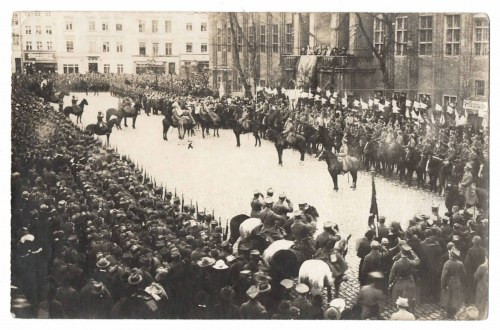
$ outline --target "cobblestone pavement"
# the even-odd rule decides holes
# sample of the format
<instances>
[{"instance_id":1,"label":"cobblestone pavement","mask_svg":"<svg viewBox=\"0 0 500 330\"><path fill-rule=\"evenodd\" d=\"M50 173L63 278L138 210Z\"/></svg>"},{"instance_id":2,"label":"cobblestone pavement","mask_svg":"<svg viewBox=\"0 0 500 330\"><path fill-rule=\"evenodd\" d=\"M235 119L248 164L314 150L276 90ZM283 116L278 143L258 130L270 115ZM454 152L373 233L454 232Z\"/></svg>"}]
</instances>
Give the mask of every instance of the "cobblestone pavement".
<instances>
[{"instance_id":1,"label":"cobblestone pavement","mask_svg":"<svg viewBox=\"0 0 500 330\"><path fill-rule=\"evenodd\" d=\"M350 306L356 298L359 287L357 279L359 260L356 255L354 242L363 235L367 228L367 219L371 197L371 176L365 172L359 172L357 190L350 189L349 175L339 176L339 191L335 193L324 162L320 162L309 156L301 164L297 151L285 150L283 157L284 167L278 166L276 152L273 144L263 139L261 147L254 147L253 137L247 134L241 137L241 148L237 148L233 131L220 129L220 138L208 137L203 140L199 130L194 137L189 138L193 143L194 149L187 149L187 139L180 141L177 136L177 130L170 129L167 142L162 139L162 116L147 116L143 113L137 118L136 129L132 129L130 119L128 128L113 131L110 138L110 144L145 168L148 175L154 177L156 182L183 196L186 203L197 201L201 211L207 206L207 212L214 210L216 219L221 217L222 223L238 214L250 212L250 202L254 189L266 190L270 186L278 193L285 191L294 204L304 200L317 208L320 215L319 228L326 218L338 223L343 235L352 234L347 261L350 267L348 271L349 281L342 284L341 295ZM403 226L417 213L429 213L433 200L443 204L442 198L427 191L407 187L397 181L377 177L376 181L379 212L387 217L387 222L400 221ZM85 109L82 119L84 126L96 122L97 112L117 106L117 99L104 92L98 96L76 93L80 100L87 98L89 105ZM437 305L431 304L417 304L416 317L423 319L445 319L445 311ZM388 301L384 307L384 317L388 317L395 309L395 305ZM71 97L66 97L66 105L70 105ZM439 210L444 214L444 206Z\"/></svg>"}]
</instances>

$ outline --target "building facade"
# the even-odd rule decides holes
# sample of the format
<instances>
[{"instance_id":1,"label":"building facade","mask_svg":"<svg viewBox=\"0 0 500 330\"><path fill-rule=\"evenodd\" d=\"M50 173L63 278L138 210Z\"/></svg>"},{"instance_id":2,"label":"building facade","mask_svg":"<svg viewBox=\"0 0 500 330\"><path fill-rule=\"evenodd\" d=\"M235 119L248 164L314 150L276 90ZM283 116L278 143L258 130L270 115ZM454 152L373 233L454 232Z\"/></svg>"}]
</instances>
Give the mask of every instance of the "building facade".
<instances>
[{"instance_id":1,"label":"building facade","mask_svg":"<svg viewBox=\"0 0 500 330\"><path fill-rule=\"evenodd\" d=\"M489 88L489 18L483 14L460 13L395 13L380 15L373 13L244 13L236 15L243 35L237 37L239 61L247 77L256 82L253 86L286 87L300 86L299 77L306 47L328 46L347 50L347 54L336 56L315 56L315 78L307 88L330 87L342 91L351 91L356 96L366 98L373 96L376 90L391 95L395 91L405 92L410 99L430 98L432 107L438 104L445 108L449 104L468 111L469 115L486 118L488 110ZM241 92L240 78L236 66L228 13L210 13L209 17L210 27L210 63L212 87L223 87L225 93ZM388 26L392 26L393 49L390 55L386 54L388 67L393 73L393 87L389 90L384 83L380 62L373 49L382 54L387 44Z\"/></svg>"},{"instance_id":2,"label":"building facade","mask_svg":"<svg viewBox=\"0 0 500 330\"><path fill-rule=\"evenodd\" d=\"M45 71L52 70L61 73L85 73L89 72L112 73L137 73L154 72L160 74L175 74L208 68L208 14L198 13L145 12L16 12L13 17L13 59L12 70L32 70ZM18 34L19 42L15 41Z\"/></svg>"}]
</instances>

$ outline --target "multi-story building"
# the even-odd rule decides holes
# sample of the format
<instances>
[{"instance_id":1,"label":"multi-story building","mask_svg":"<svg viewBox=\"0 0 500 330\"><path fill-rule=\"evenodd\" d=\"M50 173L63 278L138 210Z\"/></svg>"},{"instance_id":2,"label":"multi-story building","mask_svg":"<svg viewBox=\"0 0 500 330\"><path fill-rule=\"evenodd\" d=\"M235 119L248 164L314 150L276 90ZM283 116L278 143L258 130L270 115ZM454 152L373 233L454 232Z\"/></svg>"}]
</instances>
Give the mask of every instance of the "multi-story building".
<instances>
[{"instance_id":1,"label":"multi-story building","mask_svg":"<svg viewBox=\"0 0 500 330\"><path fill-rule=\"evenodd\" d=\"M25 69L32 66L42 70L47 68L40 65L48 59L49 55L39 56L40 52L45 53L50 52L52 57L51 68L60 73L83 73L90 72L113 73L136 73L153 72L161 74L188 72L208 67L208 15L200 13L146 12L49 12L40 14L48 23L38 23L36 12L23 13L19 12L13 15L26 18L19 23L20 35L23 45L21 58ZM38 49L38 39L30 36L36 33L35 37L39 37L37 27L43 27L41 35L47 39L42 41L41 49ZM50 41L45 33L47 25L51 27ZM13 64L13 70L17 69Z\"/></svg>"},{"instance_id":2,"label":"multi-story building","mask_svg":"<svg viewBox=\"0 0 500 330\"><path fill-rule=\"evenodd\" d=\"M245 13L236 15L235 21L241 26L242 36L237 35L238 55L240 65L249 81L255 80L254 86L286 87L301 86L300 77L303 73L302 62L307 61L303 51L305 47L326 46L347 49L347 54L332 56L318 56L314 61L314 77L305 88L328 87L343 91L350 91L357 97L373 97L375 90L390 94L395 91L405 92L410 99L430 98L432 109L438 104L445 108L450 104L468 111L470 120L478 122L487 116L489 91L489 21L487 15L466 13L395 13L380 15L369 13ZM211 82L214 87L223 86L226 93L241 92L240 76L237 69L228 13L213 13L209 15L210 29L210 54ZM392 76L391 87L384 80L379 59L374 52L380 54ZM386 50L389 44L386 39L390 34L393 39L391 51Z\"/></svg>"}]
</instances>

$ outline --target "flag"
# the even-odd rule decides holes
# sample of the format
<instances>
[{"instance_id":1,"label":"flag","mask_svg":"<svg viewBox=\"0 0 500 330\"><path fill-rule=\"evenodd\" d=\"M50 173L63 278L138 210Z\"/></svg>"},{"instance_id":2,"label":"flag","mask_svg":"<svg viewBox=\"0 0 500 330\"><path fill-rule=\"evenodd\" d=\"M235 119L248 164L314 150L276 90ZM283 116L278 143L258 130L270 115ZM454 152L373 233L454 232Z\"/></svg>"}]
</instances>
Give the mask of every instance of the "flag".
<instances>
[{"instance_id":1,"label":"flag","mask_svg":"<svg viewBox=\"0 0 500 330\"><path fill-rule=\"evenodd\" d=\"M363 110L365 110L369 109L369 105L361 100L361 106Z\"/></svg>"},{"instance_id":2,"label":"flag","mask_svg":"<svg viewBox=\"0 0 500 330\"><path fill-rule=\"evenodd\" d=\"M368 104L370 108L374 105L374 101L370 98L368 102Z\"/></svg>"},{"instance_id":3,"label":"flag","mask_svg":"<svg viewBox=\"0 0 500 330\"><path fill-rule=\"evenodd\" d=\"M448 105L447 106L447 111L449 114L453 114L454 112L454 110L452 106Z\"/></svg>"},{"instance_id":4,"label":"flag","mask_svg":"<svg viewBox=\"0 0 500 330\"><path fill-rule=\"evenodd\" d=\"M374 100L374 104L377 105L379 104L380 100L376 98Z\"/></svg>"},{"instance_id":5,"label":"flag","mask_svg":"<svg viewBox=\"0 0 500 330\"><path fill-rule=\"evenodd\" d=\"M410 118L410 112L409 108L406 108L405 116L406 118Z\"/></svg>"},{"instance_id":6,"label":"flag","mask_svg":"<svg viewBox=\"0 0 500 330\"><path fill-rule=\"evenodd\" d=\"M331 92L328 90L327 89L326 94L326 95L328 99L331 95Z\"/></svg>"},{"instance_id":7,"label":"flag","mask_svg":"<svg viewBox=\"0 0 500 330\"><path fill-rule=\"evenodd\" d=\"M406 107L411 107L412 105L412 104L411 100L408 100L407 98L406 103Z\"/></svg>"},{"instance_id":8,"label":"flag","mask_svg":"<svg viewBox=\"0 0 500 330\"><path fill-rule=\"evenodd\" d=\"M333 98L330 98L330 104L333 104L331 105L335 104L335 98L331 97Z\"/></svg>"},{"instance_id":9,"label":"flag","mask_svg":"<svg viewBox=\"0 0 500 330\"><path fill-rule=\"evenodd\" d=\"M374 175L372 175L372 192L371 203L369 213L368 226L373 229L375 229L376 235L378 238L378 208L376 196L376 190L374 178Z\"/></svg>"},{"instance_id":10,"label":"flag","mask_svg":"<svg viewBox=\"0 0 500 330\"><path fill-rule=\"evenodd\" d=\"M435 109L437 111L442 111L442 106L437 103L436 102Z\"/></svg>"},{"instance_id":11,"label":"flag","mask_svg":"<svg viewBox=\"0 0 500 330\"><path fill-rule=\"evenodd\" d=\"M353 102L354 106L356 106L356 107L360 105L360 101L358 100L354 100L354 104Z\"/></svg>"},{"instance_id":12,"label":"flag","mask_svg":"<svg viewBox=\"0 0 500 330\"><path fill-rule=\"evenodd\" d=\"M318 85L317 90L317 92L320 93L321 91L321 89Z\"/></svg>"},{"instance_id":13,"label":"flag","mask_svg":"<svg viewBox=\"0 0 500 330\"><path fill-rule=\"evenodd\" d=\"M446 122L445 118L444 113L442 113L440 119L440 125L444 125Z\"/></svg>"},{"instance_id":14,"label":"flag","mask_svg":"<svg viewBox=\"0 0 500 330\"><path fill-rule=\"evenodd\" d=\"M336 92L333 93L333 98L335 98L336 99L338 95L338 93Z\"/></svg>"},{"instance_id":15,"label":"flag","mask_svg":"<svg viewBox=\"0 0 500 330\"><path fill-rule=\"evenodd\" d=\"M381 112L385 111L384 110L384 105L380 103L378 103L378 110Z\"/></svg>"},{"instance_id":16,"label":"flag","mask_svg":"<svg viewBox=\"0 0 500 330\"><path fill-rule=\"evenodd\" d=\"M347 98L342 98L342 105L345 107L347 107L348 103L347 102Z\"/></svg>"},{"instance_id":17,"label":"flag","mask_svg":"<svg viewBox=\"0 0 500 330\"><path fill-rule=\"evenodd\" d=\"M422 102L420 102L420 108L425 109L427 109L427 104Z\"/></svg>"}]
</instances>

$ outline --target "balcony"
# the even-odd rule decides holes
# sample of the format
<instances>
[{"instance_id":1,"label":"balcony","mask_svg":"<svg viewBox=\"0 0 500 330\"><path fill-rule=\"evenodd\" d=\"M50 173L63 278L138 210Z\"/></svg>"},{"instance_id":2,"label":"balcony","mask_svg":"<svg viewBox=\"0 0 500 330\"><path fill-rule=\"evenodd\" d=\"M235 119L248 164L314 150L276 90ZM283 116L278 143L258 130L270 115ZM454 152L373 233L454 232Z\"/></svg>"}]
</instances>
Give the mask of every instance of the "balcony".
<instances>
[{"instance_id":1,"label":"balcony","mask_svg":"<svg viewBox=\"0 0 500 330\"><path fill-rule=\"evenodd\" d=\"M332 71L336 69L350 67L355 66L355 59L353 55L324 56L322 55L306 55L309 56L317 56L318 59L317 64L317 69L321 71ZM299 55L281 55L281 61L280 66L285 70L296 71L298 63L301 56Z\"/></svg>"}]
</instances>

